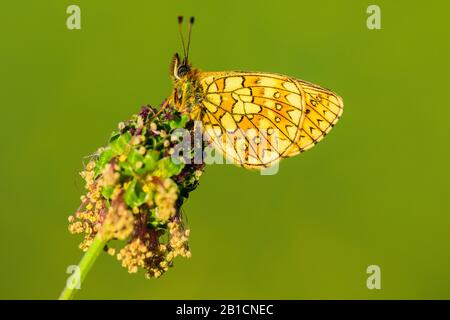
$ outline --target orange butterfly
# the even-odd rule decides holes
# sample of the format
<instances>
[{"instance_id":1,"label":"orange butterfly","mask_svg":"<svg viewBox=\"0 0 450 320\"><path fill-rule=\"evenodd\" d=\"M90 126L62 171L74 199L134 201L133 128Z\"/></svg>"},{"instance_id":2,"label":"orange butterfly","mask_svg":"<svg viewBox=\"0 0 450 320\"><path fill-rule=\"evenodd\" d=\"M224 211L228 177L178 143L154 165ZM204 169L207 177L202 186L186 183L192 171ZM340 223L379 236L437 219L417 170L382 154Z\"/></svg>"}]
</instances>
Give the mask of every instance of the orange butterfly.
<instances>
[{"instance_id":1,"label":"orange butterfly","mask_svg":"<svg viewBox=\"0 0 450 320\"><path fill-rule=\"evenodd\" d=\"M194 20L191 16L189 27L188 45L186 49L181 31L182 17L179 17L180 32L185 56L182 61L176 53L171 66L174 90L167 102L175 104L180 111L190 113L191 119L201 121L205 131L215 148L236 164L246 168L261 169L274 165L282 158L290 157L309 149L319 142L331 129L339 119L343 111L343 99L331 91L305 81L278 74L258 72L203 72L191 66L188 57L191 29Z\"/></svg>"}]
</instances>

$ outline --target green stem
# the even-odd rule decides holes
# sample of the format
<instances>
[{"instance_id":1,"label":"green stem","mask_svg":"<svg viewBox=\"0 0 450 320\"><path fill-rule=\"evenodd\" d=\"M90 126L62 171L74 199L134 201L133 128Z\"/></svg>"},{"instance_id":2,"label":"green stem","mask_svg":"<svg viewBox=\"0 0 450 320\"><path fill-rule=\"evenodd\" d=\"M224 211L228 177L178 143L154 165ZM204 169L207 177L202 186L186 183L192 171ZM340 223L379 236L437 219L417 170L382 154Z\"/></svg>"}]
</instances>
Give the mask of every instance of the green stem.
<instances>
[{"instance_id":1,"label":"green stem","mask_svg":"<svg viewBox=\"0 0 450 320\"><path fill-rule=\"evenodd\" d=\"M104 240L98 233L88 250L84 255L78 265L79 271L79 281L80 287L96 260L100 253L101 253L107 242L107 240ZM59 297L59 300L71 300L79 289L70 287L66 285Z\"/></svg>"}]
</instances>

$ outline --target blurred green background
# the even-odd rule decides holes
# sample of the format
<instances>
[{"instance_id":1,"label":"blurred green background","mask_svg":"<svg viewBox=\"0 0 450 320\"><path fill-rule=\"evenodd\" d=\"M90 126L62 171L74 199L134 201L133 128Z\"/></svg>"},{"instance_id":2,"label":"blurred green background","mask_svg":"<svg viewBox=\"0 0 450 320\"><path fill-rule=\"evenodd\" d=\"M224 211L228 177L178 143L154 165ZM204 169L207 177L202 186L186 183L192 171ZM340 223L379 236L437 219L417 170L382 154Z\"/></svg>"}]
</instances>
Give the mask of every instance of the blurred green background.
<instances>
[{"instance_id":1,"label":"blurred green background","mask_svg":"<svg viewBox=\"0 0 450 320\"><path fill-rule=\"evenodd\" d=\"M145 280L143 274L129 275L114 258L102 254L77 297L84 299L187 299L206 298L315 299L450 298L450 208L449 183L450 171L449 40L448 15L450 5L441 1L241 1L45 1L4 1L1 8L0 92L2 121L1 156L1 230L0 298L56 299L65 283L67 266L78 262L82 254L77 247L81 238L67 233L67 218L77 207L84 187L78 173L82 168L82 158L104 145L116 124L137 112L142 104L158 105L172 91L167 69L173 52L181 50L176 25L177 14L196 15L190 55L194 65L204 70L250 70L275 72L300 78L331 88L345 98L344 116L327 138L309 152L282 162L278 175L264 176L229 165L209 166L185 207L191 234L192 260L176 259L175 267L159 280ZM82 30L66 29L66 7L71 4L81 5ZM371 3L381 6L383 30L367 30L367 8ZM367 265L380 265L382 290L366 289Z\"/></svg>"}]
</instances>

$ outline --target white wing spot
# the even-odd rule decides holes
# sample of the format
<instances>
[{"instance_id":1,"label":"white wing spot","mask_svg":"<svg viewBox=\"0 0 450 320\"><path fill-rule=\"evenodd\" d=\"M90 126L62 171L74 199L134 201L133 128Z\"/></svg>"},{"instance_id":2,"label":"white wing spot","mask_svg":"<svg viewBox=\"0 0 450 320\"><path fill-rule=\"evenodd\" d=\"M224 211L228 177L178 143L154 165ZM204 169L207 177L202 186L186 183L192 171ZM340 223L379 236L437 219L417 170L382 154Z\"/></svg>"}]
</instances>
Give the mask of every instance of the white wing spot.
<instances>
[{"instance_id":1,"label":"white wing spot","mask_svg":"<svg viewBox=\"0 0 450 320\"><path fill-rule=\"evenodd\" d=\"M205 101L204 99L203 104L206 108L206 109L212 113L218 112L216 111L218 110L217 106L211 103L206 100Z\"/></svg>"},{"instance_id":2,"label":"white wing spot","mask_svg":"<svg viewBox=\"0 0 450 320\"><path fill-rule=\"evenodd\" d=\"M242 88L243 78L239 76L237 77L229 77L225 79L225 91L233 91L237 89Z\"/></svg>"},{"instance_id":3,"label":"white wing spot","mask_svg":"<svg viewBox=\"0 0 450 320\"><path fill-rule=\"evenodd\" d=\"M236 131L237 127L236 123L230 113L225 113L221 118L221 123L226 130L230 132L232 132Z\"/></svg>"},{"instance_id":4,"label":"white wing spot","mask_svg":"<svg viewBox=\"0 0 450 320\"><path fill-rule=\"evenodd\" d=\"M290 117L294 122L294 123L298 123L300 119L301 115L301 111L296 109L294 110L288 111L288 114Z\"/></svg>"},{"instance_id":5,"label":"white wing spot","mask_svg":"<svg viewBox=\"0 0 450 320\"><path fill-rule=\"evenodd\" d=\"M300 95L292 93L287 95L286 94L286 98L292 105L296 107L300 107L301 106L301 102Z\"/></svg>"},{"instance_id":6,"label":"white wing spot","mask_svg":"<svg viewBox=\"0 0 450 320\"><path fill-rule=\"evenodd\" d=\"M247 114L252 114L261 112L262 109L261 106L253 103L246 102L245 104L244 102L244 107L246 115Z\"/></svg>"},{"instance_id":7,"label":"white wing spot","mask_svg":"<svg viewBox=\"0 0 450 320\"><path fill-rule=\"evenodd\" d=\"M294 92L298 94L300 93L297 87L294 83L290 82L284 82L283 85L284 88L290 91Z\"/></svg>"}]
</instances>

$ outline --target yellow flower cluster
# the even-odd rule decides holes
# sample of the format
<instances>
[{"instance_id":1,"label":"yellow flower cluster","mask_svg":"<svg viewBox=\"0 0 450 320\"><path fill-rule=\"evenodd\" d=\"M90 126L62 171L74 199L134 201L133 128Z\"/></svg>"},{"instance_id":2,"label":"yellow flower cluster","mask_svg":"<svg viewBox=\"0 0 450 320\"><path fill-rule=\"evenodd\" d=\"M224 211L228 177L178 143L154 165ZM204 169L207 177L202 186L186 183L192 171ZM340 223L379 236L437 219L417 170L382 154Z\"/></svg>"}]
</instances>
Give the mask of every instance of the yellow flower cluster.
<instances>
[{"instance_id":1,"label":"yellow flower cluster","mask_svg":"<svg viewBox=\"0 0 450 320\"><path fill-rule=\"evenodd\" d=\"M122 266L126 268L129 273L136 273L141 268L145 269L147 278L157 278L167 271L172 264L173 259L177 256L181 256L186 258L190 258L191 254L188 247L188 240L189 230L185 230L179 220L168 223L169 233L169 237L168 244L162 244L157 241L159 237L158 231L150 231L143 236L132 239L117 255L117 259L122 262Z\"/></svg>"},{"instance_id":2,"label":"yellow flower cluster","mask_svg":"<svg viewBox=\"0 0 450 320\"><path fill-rule=\"evenodd\" d=\"M105 209L105 202L101 195L102 183L94 181L94 174L95 162L91 160L86 167L85 171L81 172L81 175L84 179L86 183L85 187L88 191L86 195L81 197L82 204L77 212L73 215L69 216L68 220L69 222L69 232L73 234L79 234L84 233L85 237L79 246L83 251L87 251L96 235L100 229L102 224L102 213Z\"/></svg>"},{"instance_id":3,"label":"yellow flower cluster","mask_svg":"<svg viewBox=\"0 0 450 320\"><path fill-rule=\"evenodd\" d=\"M183 257L190 258L192 253L189 251L188 241L190 230L188 229L184 229L183 225L177 220L168 223L169 233L169 241L170 251L167 258L170 261L178 255Z\"/></svg>"},{"instance_id":4,"label":"yellow flower cluster","mask_svg":"<svg viewBox=\"0 0 450 320\"><path fill-rule=\"evenodd\" d=\"M156 218L162 222L166 222L175 215L176 211L175 206L176 201L178 197L178 189L175 183L170 179L165 179L156 185L155 205L156 204Z\"/></svg>"},{"instance_id":5,"label":"yellow flower cluster","mask_svg":"<svg viewBox=\"0 0 450 320\"><path fill-rule=\"evenodd\" d=\"M109 209L102 225L101 235L106 239L113 239L124 240L128 238L132 233L134 228L134 217L130 210L127 210L125 204L122 202L113 202Z\"/></svg>"},{"instance_id":6,"label":"yellow flower cluster","mask_svg":"<svg viewBox=\"0 0 450 320\"><path fill-rule=\"evenodd\" d=\"M106 164L105 167L102 172L103 185L106 186L115 186L120 177L120 175L118 172L114 171L113 165L111 164Z\"/></svg>"},{"instance_id":7,"label":"yellow flower cluster","mask_svg":"<svg viewBox=\"0 0 450 320\"><path fill-rule=\"evenodd\" d=\"M81 175L85 181L86 195L81 198L82 204L75 214L69 217L69 232L76 234L85 234L79 247L87 252L97 234L105 240L126 240L126 244L122 248L104 247L108 254L115 256L130 273L135 273L140 269L144 270L147 278L158 278L172 266L175 257L180 256L187 258L191 256L188 245L189 231L185 229L180 214L180 207L189 192L196 188L203 169L203 165L181 165L172 163L168 155L176 142L170 135L175 128L184 126L187 120L174 109L156 116L155 110L149 107L144 107L138 116L134 116L130 121L120 123L118 127L119 131L114 133L107 147L99 149L95 158L90 161Z\"/></svg>"},{"instance_id":8,"label":"yellow flower cluster","mask_svg":"<svg viewBox=\"0 0 450 320\"><path fill-rule=\"evenodd\" d=\"M148 249L150 241L148 239L142 240L139 238L135 238L121 250L117 255L117 259L122 262L123 267L127 268L129 273L136 273L139 267L144 268L145 266L146 260L151 258L155 254Z\"/></svg>"}]
</instances>

